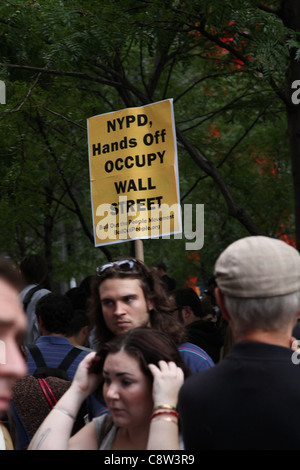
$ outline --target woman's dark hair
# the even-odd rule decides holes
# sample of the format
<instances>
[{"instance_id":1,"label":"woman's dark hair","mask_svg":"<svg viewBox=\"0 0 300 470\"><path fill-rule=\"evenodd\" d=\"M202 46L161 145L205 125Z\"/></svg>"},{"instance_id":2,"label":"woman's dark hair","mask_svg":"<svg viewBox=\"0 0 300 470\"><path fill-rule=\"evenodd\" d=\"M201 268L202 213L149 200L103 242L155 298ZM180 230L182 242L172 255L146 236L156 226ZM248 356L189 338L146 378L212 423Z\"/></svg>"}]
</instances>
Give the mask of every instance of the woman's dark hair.
<instances>
[{"instance_id":1,"label":"woman's dark hair","mask_svg":"<svg viewBox=\"0 0 300 470\"><path fill-rule=\"evenodd\" d=\"M95 327L95 339L101 344L115 337L107 327L103 316L99 292L99 287L101 283L108 279L138 279L144 294L146 301L150 301L154 308L149 312L151 328L164 332L178 345L186 341L186 336L181 324L174 315L174 305L157 273L151 270L141 261L130 257L125 260L133 260L132 269L124 271L116 264L120 259L107 265L113 265L104 270L100 275L94 276L91 282L91 295L89 302L88 314L91 320L91 324Z\"/></svg>"},{"instance_id":2,"label":"woman's dark hair","mask_svg":"<svg viewBox=\"0 0 300 470\"><path fill-rule=\"evenodd\" d=\"M192 373L186 364L177 348L176 344L164 333L154 329L141 327L133 329L112 339L102 346L97 353L100 358L99 368L102 372L104 363L108 355L117 353L123 351L129 355L137 359L143 373L153 381L153 377L148 367L149 364L153 364L158 365L158 362L162 360L168 362L172 361L183 370L185 379Z\"/></svg>"}]
</instances>

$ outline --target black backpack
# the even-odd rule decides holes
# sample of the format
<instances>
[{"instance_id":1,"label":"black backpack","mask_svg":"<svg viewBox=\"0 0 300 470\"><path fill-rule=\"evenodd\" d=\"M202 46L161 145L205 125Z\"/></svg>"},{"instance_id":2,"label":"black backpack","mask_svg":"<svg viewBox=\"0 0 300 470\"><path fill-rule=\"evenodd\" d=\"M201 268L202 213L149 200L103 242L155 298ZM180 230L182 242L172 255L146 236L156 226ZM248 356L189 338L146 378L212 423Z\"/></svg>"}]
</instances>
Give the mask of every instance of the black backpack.
<instances>
[{"instance_id":1,"label":"black backpack","mask_svg":"<svg viewBox=\"0 0 300 470\"><path fill-rule=\"evenodd\" d=\"M28 348L37 367L32 375L37 379L50 408L52 408L60 397L55 397L49 385L45 379L48 377L56 377L64 380L69 383L72 383L67 373L67 370L76 358L82 351L81 349L74 347L72 348L62 361L57 368L48 367L40 350L36 345L30 345ZM85 401L81 407L76 418L72 431L72 435L84 426L85 422L85 417L87 414L87 406Z\"/></svg>"},{"instance_id":2,"label":"black backpack","mask_svg":"<svg viewBox=\"0 0 300 470\"><path fill-rule=\"evenodd\" d=\"M80 348L73 347L58 366L57 368L52 368L47 366L45 362L44 358L39 348L35 345L29 345L28 348L37 367L35 371L32 375L36 378L46 378L50 376L60 378L65 380L70 381L70 379L67 373L68 369L75 359L82 351Z\"/></svg>"}]
</instances>

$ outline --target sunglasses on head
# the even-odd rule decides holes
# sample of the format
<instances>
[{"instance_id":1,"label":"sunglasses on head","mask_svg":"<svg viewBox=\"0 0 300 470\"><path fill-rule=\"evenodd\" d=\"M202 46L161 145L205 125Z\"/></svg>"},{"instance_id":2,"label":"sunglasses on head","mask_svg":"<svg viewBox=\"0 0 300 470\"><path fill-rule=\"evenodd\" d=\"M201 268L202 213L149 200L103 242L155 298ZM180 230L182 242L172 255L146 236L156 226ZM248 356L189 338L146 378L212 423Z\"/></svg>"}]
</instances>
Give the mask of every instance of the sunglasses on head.
<instances>
[{"instance_id":1,"label":"sunglasses on head","mask_svg":"<svg viewBox=\"0 0 300 470\"><path fill-rule=\"evenodd\" d=\"M121 260L108 263L105 264L96 268L96 272L98 276L101 276L107 269L116 268L120 270L121 271L125 272L133 270L133 269L137 263L137 259L127 259L125 260Z\"/></svg>"}]
</instances>

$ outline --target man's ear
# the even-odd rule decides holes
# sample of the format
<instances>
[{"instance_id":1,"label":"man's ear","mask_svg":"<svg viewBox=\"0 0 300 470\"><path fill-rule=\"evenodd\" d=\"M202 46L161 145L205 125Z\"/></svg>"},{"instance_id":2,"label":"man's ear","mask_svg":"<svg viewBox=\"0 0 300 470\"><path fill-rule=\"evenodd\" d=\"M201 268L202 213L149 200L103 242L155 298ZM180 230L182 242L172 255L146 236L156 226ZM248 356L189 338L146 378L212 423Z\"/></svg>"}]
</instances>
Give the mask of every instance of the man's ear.
<instances>
[{"instance_id":1,"label":"man's ear","mask_svg":"<svg viewBox=\"0 0 300 470\"><path fill-rule=\"evenodd\" d=\"M146 300L147 308L148 308L148 312L151 312L149 311L153 310L154 306L153 302L150 300Z\"/></svg>"},{"instance_id":2,"label":"man's ear","mask_svg":"<svg viewBox=\"0 0 300 470\"><path fill-rule=\"evenodd\" d=\"M44 329L44 327L42 319L39 315L37 318L38 328L39 332L42 333L43 333Z\"/></svg>"},{"instance_id":3,"label":"man's ear","mask_svg":"<svg viewBox=\"0 0 300 470\"><path fill-rule=\"evenodd\" d=\"M194 315L192 310L190 306L186 306L181 309L183 319L185 320L189 320Z\"/></svg>"},{"instance_id":4,"label":"man's ear","mask_svg":"<svg viewBox=\"0 0 300 470\"><path fill-rule=\"evenodd\" d=\"M224 318L229 322L231 321L231 319L226 307L225 302L224 295L218 287L216 287L214 292L217 303L220 310Z\"/></svg>"},{"instance_id":5,"label":"man's ear","mask_svg":"<svg viewBox=\"0 0 300 470\"><path fill-rule=\"evenodd\" d=\"M88 338L90 333L90 329L89 325L84 325L86 326L82 327L81 331L84 337Z\"/></svg>"}]
</instances>

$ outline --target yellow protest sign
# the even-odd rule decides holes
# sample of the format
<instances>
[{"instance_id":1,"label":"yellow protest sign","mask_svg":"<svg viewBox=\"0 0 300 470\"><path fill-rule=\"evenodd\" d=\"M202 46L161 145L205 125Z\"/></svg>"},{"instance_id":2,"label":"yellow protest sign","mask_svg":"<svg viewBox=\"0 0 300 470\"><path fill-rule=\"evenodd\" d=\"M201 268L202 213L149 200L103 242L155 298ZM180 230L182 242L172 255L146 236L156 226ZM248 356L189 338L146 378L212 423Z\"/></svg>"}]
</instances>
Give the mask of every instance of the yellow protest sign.
<instances>
[{"instance_id":1,"label":"yellow protest sign","mask_svg":"<svg viewBox=\"0 0 300 470\"><path fill-rule=\"evenodd\" d=\"M130 108L87 118L91 197L95 246L121 242L130 239L141 239L177 233L181 233L181 220L178 173L177 149L173 108L173 100L168 99L141 107Z\"/></svg>"}]
</instances>

